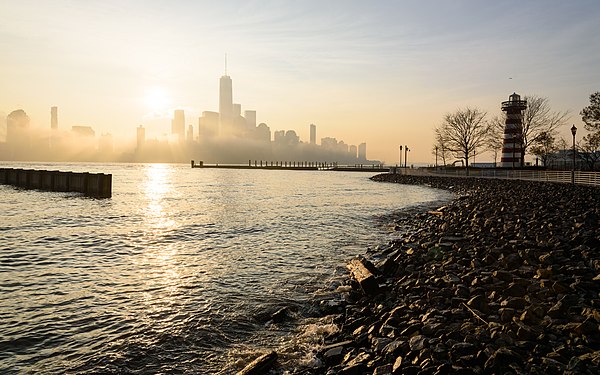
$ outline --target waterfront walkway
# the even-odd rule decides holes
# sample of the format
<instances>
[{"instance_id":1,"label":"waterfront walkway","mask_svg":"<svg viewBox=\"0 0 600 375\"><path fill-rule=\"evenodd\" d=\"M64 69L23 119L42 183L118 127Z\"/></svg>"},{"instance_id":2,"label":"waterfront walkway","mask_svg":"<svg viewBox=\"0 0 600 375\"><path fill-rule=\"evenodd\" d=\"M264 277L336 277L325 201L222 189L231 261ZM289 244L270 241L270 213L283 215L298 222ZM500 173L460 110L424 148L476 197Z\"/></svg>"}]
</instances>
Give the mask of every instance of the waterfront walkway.
<instances>
[{"instance_id":1,"label":"waterfront walkway","mask_svg":"<svg viewBox=\"0 0 600 375\"><path fill-rule=\"evenodd\" d=\"M450 169L442 168L400 168L390 167L390 173L418 176L441 176L487 178L494 178L533 181L557 182L562 183L573 183L583 185L589 185L600 186L600 172L575 171L573 175L573 171L540 170L489 168L490 169L476 168L469 168L469 176L466 176L466 172L464 168L454 168Z\"/></svg>"}]
</instances>

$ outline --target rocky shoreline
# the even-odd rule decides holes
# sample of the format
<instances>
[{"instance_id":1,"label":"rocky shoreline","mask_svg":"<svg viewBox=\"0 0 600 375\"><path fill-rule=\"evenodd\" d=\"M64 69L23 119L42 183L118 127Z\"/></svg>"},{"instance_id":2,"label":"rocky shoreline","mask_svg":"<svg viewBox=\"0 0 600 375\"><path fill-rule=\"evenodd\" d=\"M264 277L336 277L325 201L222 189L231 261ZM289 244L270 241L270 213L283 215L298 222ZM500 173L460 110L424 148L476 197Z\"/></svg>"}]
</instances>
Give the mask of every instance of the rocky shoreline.
<instances>
[{"instance_id":1,"label":"rocky shoreline","mask_svg":"<svg viewBox=\"0 0 600 375\"><path fill-rule=\"evenodd\" d=\"M317 356L321 365L305 372L319 374L503 374L540 373L599 374L600 368L600 188L536 182L462 178L409 176L383 174L372 177L375 181L427 185L456 192L457 198L449 204L434 211L398 217L393 224L402 236L353 261L353 265L366 268L358 275L375 278L377 287L350 278L344 292L344 303L332 317L341 330L326 339Z\"/></svg>"}]
</instances>

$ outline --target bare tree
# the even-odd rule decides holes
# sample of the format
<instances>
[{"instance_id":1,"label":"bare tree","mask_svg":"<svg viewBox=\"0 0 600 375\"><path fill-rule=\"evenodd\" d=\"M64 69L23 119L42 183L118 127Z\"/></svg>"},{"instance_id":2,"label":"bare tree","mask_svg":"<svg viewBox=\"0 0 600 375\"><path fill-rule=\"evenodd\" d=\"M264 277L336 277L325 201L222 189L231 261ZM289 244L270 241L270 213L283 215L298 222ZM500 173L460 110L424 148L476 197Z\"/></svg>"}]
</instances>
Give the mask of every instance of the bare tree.
<instances>
[{"instance_id":1,"label":"bare tree","mask_svg":"<svg viewBox=\"0 0 600 375\"><path fill-rule=\"evenodd\" d=\"M467 175L469 175L469 157L479 148L484 147L488 127L485 118L487 113L476 108L471 108L467 107L466 109L460 109L453 113L449 113L444 116L444 121L439 130L440 133L447 149L454 153L456 157L464 160L466 168Z\"/></svg>"},{"instance_id":2,"label":"bare tree","mask_svg":"<svg viewBox=\"0 0 600 375\"><path fill-rule=\"evenodd\" d=\"M586 165L589 170L595 170L596 163L600 161L600 131L596 131L585 136L582 141L578 145L579 151L578 156Z\"/></svg>"},{"instance_id":3,"label":"bare tree","mask_svg":"<svg viewBox=\"0 0 600 375\"><path fill-rule=\"evenodd\" d=\"M503 147L504 133L504 119L499 116L495 116L488 121L488 130L486 134L486 138L484 147L487 151L491 151L494 156L494 166L497 162L498 155L501 151Z\"/></svg>"},{"instance_id":4,"label":"bare tree","mask_svg":"<svg viewBox=\"0 0 600 375\"><path fill-rule=\"evenodd\" d=\"M524 158L528 148L532 145L538 142L538 138L544 137L548 134L553 135L560 126L565 125L569 117L569 111L552 111L547 97L542 97L535 95L526 95L523 99L527 101L527 107L523 114L522 145L521 162L524 163Z\"/></svg>"},{"instance_id":5,"label":"bare tree","mask_svg":"<svg viewBox=\"0 0 600 375\"><path fill-rule=\"evenodd\" d=\"M445 166L447 165L447 161L446 161L449 156L450 150L449 150L443 135L440 127L435 129L435 143L432 151L435 154L437 148L438 157L440 157L442 161L442 165Z\"/></svg>"},{"instance_id":6,"label":"bare tree","mask_svg":"<svg viewBox=\"0 0 600 375\"><path fill-rule=\"evenodd\" d=\"M536 143L532 145L530 149L532 154L540 158L544 166L548 166L548 163L553 154L555 154L557 150L556 141L553 135L546 132L541 134L537 139Z\"/></svg>"}]
</instances>

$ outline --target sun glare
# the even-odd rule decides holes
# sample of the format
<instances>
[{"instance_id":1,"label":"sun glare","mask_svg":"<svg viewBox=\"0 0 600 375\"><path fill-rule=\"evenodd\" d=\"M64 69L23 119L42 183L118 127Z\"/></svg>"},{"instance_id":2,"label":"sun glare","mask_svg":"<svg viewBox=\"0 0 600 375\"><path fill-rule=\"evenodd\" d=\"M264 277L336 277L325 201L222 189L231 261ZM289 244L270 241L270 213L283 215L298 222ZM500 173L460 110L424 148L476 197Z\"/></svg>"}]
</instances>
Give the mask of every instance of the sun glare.
<instances>
[{"instance_id":1,"label":"sun glare","mask_svg":"<svg viewBox=\"0 0 600 375\"><path fill-rule=\"evenodd\" d=\"M147 108L153 112L160 112L165 110L168 105L168 96L165 90L161 88L153 88L147 92L144 101Z\"/></svg>"}]
</instances>

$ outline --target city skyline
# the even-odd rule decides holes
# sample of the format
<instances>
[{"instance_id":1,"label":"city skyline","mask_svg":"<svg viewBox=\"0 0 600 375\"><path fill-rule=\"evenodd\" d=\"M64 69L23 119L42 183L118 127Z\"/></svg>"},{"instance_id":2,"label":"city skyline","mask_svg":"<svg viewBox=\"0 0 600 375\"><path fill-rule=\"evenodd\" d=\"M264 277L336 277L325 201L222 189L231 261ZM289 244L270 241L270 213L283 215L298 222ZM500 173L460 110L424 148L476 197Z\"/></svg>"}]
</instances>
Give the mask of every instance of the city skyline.
<instances>
[{"instance_id":1,"label":"city skyline","mask_svg":"<svg viewBox=\"0 0 600 375\"><path fill-rule=\"evenodd\" d=\"M492 115L501 114L500 104L511 92L548 97L554 110L571 110L570 122L582 128L579 114L592 92L598 91L600 52L590 46L600 45L597 21L600 15L600 5L595 1L577 1L567 4L556 1L507 2L490 4L472 1L411 3L384 1L373 4L351 1L286 3L230 2L222 4L180 1L175 3L55 2L49 5L26 1L0 4L5 19L0 27L0 41L8 58L0 62L0 77L6 90L0 93L0 119L22 107L36 126L49 127L48 107L59 107L59 124L92 126L98 134L113 133L135 143L136 134L133 129L143 123L148 140L170 134L173 110L185 109L184 131L204 113L219 109L215 78L223 73L223 56L228 53L229 73L236 77L237 89L233 101L257 111L256 124L266 123L272 129L293 129L305 142L310 140L308 124L318 124L320 135L336 135L351 144L368 143L370 157L392 164L398 160L398 145L409 145L413 162L432 163L433 128L440 123L444 114L466 106L476 106ZM569 137L567 127L560 134Z\"/></svg>"},{"instance_id":2,"label":"city skyline","mask_svg":"<svg viewBox=\"0 0 600 375\"><path fill-rule=\"evenodd\" d=\"M185 109L175 109L170 120L170 132L162 139L147 139L145 125L139 125L135 132L135 144L116 144L112 133L103 133L98 138L92 126L75 125L59 127L57 106L50 107L50 128L32 127L30 118L23 109L12 111L6 118L6 140L0 140L0 160L29 161L39 160L50 161L175 162L187 162L191 159L211 163L245 163L250 160L281 163L285 162L338 163L343 165L370 164L380 164L379 160L367 160L366 142L351 146L333 137L323 137L320 144L316 143L316 124L310 124L310 141L302 141L295 130L271 130L266 123L256 124L256 110L245 110L242 117L241 104L233 102L233 80L225 73L219 80L219 112L203 111L202 116L197 119L197 132L192 124L185 126L186 120Z\"/></svg>"}]
</instances>

